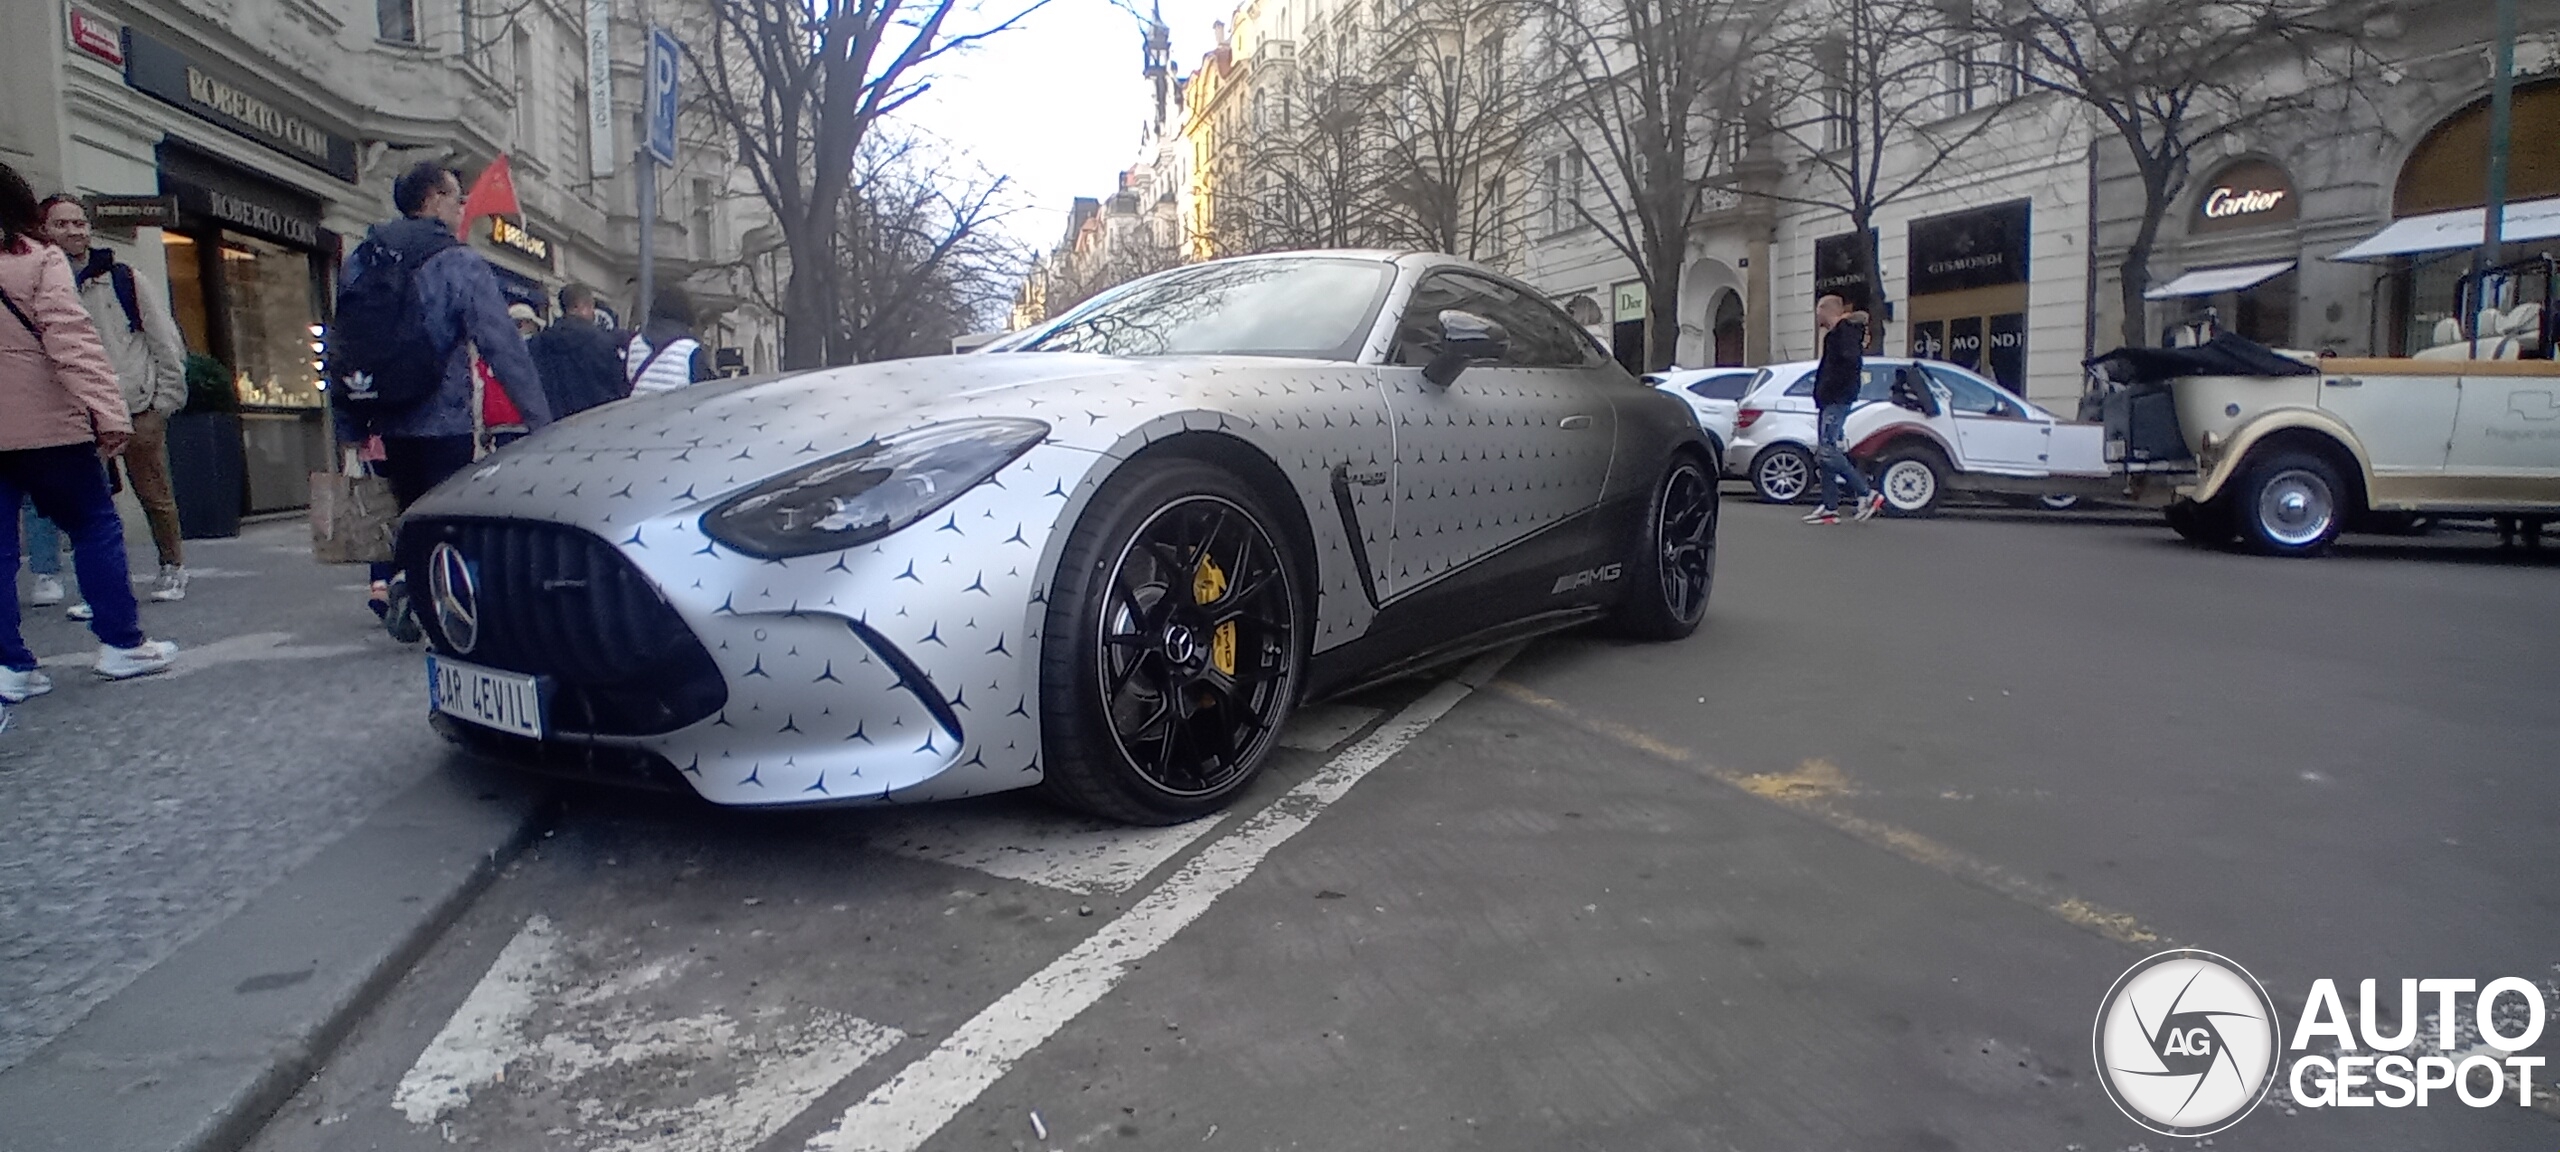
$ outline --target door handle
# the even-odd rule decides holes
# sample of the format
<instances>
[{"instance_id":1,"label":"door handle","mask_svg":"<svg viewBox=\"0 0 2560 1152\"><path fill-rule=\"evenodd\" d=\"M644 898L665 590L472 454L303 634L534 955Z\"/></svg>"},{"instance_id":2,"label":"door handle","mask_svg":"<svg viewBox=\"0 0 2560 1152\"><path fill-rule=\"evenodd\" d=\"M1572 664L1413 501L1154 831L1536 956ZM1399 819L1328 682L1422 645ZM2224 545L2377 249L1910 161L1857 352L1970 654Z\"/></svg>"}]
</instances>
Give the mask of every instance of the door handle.
<instances>
[{"instance_id":1,"label":"door handle","mask_svg":"<svg viewBox=\"0 0 2560 1152\"><path fill-rule=\"evenodd\" d=\"M1587 415L1571 415L1559 419L1558 426L1560 430L1576 430L1589 428L1592 424L1592 418Z\"/></svg>"},{"instance_id":2,"label":"door handle","mask_svg":"<svg viewBox=\"0 0 2560 1152\"><path fill-rule=\"evenodd\" d=\"M2325 382L2330 387L2348 388L2361 387L2364 383L2361 379L2349 376L2333 377Z\"/></svg>"}]
</instances>

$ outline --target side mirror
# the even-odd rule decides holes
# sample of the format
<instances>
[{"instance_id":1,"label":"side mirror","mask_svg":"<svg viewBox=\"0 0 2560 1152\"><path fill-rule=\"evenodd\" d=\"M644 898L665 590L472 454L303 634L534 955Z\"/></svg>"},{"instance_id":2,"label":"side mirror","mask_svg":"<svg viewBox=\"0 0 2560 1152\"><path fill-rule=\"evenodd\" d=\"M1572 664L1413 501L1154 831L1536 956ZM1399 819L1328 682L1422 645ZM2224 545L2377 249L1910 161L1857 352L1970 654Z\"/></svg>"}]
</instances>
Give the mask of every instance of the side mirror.
<instances>
[{"instance_id":1,"label":"side mirror","mask_svg":"<svg viewBox=\"0 0 2560 1152\"><path fill-rule=\"evenodd\" d=\"M1424 367L1424 377L1437 386L1448 387L1470 363L1480 360L1497 360L1504 356L1508 348L1507 334L1497 322L1473 313L1452 309L1439 313L1440 350Z\"/></svg>"}]
</instances>

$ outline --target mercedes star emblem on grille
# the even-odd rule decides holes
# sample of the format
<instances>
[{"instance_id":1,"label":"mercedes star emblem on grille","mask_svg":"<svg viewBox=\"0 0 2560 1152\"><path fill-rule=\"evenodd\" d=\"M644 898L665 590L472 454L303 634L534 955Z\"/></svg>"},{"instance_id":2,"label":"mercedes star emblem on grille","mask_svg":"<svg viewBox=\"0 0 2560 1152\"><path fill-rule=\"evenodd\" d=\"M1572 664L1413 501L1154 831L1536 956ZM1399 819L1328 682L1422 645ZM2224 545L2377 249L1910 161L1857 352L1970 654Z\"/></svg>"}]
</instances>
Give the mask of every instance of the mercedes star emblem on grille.
<instances>
[{"instance_id":1,"label":"mercedes star emblem on grille","mask_svg":"<svg viewBox=\"0 0 2560 1152\"><path fill-rule=\"evenodd\" d=\"M477 640L477 619L480 608L475 578L470 565L459 549L450 543L438 543L431 553L429 567L429 589L439 630L456 653L467 655L473 651Z\"/></svg>"}]
</instances>

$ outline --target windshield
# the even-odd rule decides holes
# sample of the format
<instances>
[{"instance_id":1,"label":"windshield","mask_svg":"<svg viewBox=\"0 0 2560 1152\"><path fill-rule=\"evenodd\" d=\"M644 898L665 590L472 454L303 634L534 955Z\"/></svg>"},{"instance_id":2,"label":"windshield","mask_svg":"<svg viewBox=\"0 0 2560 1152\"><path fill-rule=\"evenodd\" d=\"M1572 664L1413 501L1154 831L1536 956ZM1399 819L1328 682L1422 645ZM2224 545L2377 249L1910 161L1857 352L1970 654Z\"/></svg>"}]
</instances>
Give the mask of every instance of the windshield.
<instances>
[{"instance_id":1,"label":"windshield","mask_svg":"<svg viewBox=\"0 0 2560 1152\"><path fill-rule=\"evenodd\" d=\"M1395 268L1387 262L1351 259L1265 259L1212 264L1176 270L1143 279L1081 305L1031 337L1013 344L1009 352L1064 351L1131 357L1195 354L1251 355L1356 360Z\"/></svg>"}]
</instances>

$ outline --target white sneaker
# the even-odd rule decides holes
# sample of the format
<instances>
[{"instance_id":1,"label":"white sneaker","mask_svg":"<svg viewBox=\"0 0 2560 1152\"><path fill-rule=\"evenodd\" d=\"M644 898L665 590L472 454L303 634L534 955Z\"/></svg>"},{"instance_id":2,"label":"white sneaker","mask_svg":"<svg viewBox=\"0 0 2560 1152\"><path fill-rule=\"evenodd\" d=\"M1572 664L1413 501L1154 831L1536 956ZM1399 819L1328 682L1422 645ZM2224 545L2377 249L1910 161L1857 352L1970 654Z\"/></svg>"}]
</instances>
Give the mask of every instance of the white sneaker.
<instances>
[{"instance_id":1,"label":"white sneaker","mask_svg":"<svg viewBox=\"0 0 2560 1152\"><path fill-rule=\"evenodd\" d=\"M94 608L84 600L70 606L66 611L66 618L75 621L88 621L94 618Z\"/></svg>"},{"instance_id":2,"label":"white sneaker","mask_svg":"<svg viewBox=\"0 0 2560 1152\"><path fill-rule=\"evenodd\" d=\"M49 693L54 687L49 675L40 670L19 670L0 668L0 700L12 703L22 702L32 697Z\"/></svg>"},{"instance_id":3,"label":"white sneaker","mask_svg":"<svg viewBox=\"0 0 2560 1152\"><path fill-rule=\"evenodd\" d=\"M177 649L175 642L147 640L132 648L102 647L95 670L102 679L123 680L168 670L174 665Z\"/></svg>"},{"instance_id":4,"label":"white sneaker","mask_svg":"<svg viewBox=\"0 0 2560 1152\"><path fill-rule=\"evenodd\" d=\"M184 600L188 581L188 571L183 566L163 564L160 568L154 591L150 594L153 600L165 602Z\"/></svg>"},{"instance_id":5,"label":"white sneaker","mask_svg":"<svg viewBox=\"0 0 2560 1152\"><path fill-rule=\"evenodd\" d=\"M66 596L64 585L58 576L41 574L35 575L29 603L36 606L48 606L60 603Z\"/></svg>"}]
</instances>

